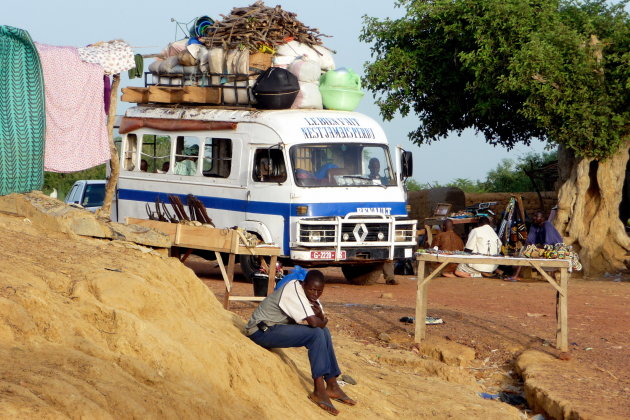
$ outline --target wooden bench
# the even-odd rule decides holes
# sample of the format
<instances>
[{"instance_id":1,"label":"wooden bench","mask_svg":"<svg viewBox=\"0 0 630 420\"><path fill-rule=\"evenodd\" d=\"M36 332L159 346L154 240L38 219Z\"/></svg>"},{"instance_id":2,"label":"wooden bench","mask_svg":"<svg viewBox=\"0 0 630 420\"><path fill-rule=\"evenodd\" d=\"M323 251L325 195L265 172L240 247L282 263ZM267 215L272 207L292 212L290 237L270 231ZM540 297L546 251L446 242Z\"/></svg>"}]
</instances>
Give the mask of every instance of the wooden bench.
<instances>
[{"instance_id":1,"label":"wooden bench","mask_svg":"<svg viewBox=\"0 0 630 420\"><path fill-rule=\"evenodd\" d=\"M188 258L194 249L213 251L220 269L226 288L223 305L228 310L230 301L261 301L265 297L249 296L231 296L233 281L236 255L242 255L267 256L271 257L268 269L269 278L267 295L272 294L275 284L277 256L282 252L278 246L265 244L256 246L250 246L247 239L241 231L234 229L224 229L201 226L194 226L181 223L173 223L151 220L132 218L127 218L127 223L139 225L166 233L171 239L172 247L176 247L186 249L183 255L171 248L171 256L175 256L183 262ZM223 263L221 253L229 254L227 268Z\"/></svg>"}]
</instances>

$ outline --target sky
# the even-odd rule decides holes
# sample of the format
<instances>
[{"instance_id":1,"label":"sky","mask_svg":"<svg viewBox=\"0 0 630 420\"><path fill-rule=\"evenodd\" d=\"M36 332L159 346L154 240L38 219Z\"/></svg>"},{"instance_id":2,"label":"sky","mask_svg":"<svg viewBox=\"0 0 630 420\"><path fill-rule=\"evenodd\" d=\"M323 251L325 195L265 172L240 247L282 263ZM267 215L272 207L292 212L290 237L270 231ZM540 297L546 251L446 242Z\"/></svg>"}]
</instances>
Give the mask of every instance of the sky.
<instances>
[{"instance_id":1,"label":"sky","mask_svg":"<svg viewBox=\"0 0 630 420\"><path fill-rule=\"evenodd\" d=\"M6 3L0 15L0 24L14 26L28 31L34 41L46 44L78 47L99 41L122 39L129 43L137 53L146 54L158 53L170 42L183 37L172 19L185 25L198 16L207 15L218 20L221 14L227 15L233 7L252 5L253 0L195 1L136 0L99 2L92 0L23 0ZM419 123L417 116L397 117L390 121L383 120L370 92L366 93L357 111L366 114L381 123L392 147L398 145L414 154L414 179L420 183L446 183L457 178L484 179L488 171L495 168L503 158L515 159L530 152L542 152L545 144L535 141L529 146L518 146L510 151L486 144L483 136L475 134L473 130L467 130L460 136L453 134L447 138L429 145L418 146L408 141L407 134L415 129ZM302 23L332 37L324 39L325 45L336 52L335 58L336 66L350 68L362 75L365 62L370 60L370 46L358 40L363 26L362 16L399 18L403 13L392 0L359 1L355 0L319 0L315 1L293 0L266 1L267 6L279 4L287 11L295 12ZM124 74L120 86L138 85L137 79L131 83ZM123 103L118 110L119 115L128 105Z\"/></svg>"}]
</instances>

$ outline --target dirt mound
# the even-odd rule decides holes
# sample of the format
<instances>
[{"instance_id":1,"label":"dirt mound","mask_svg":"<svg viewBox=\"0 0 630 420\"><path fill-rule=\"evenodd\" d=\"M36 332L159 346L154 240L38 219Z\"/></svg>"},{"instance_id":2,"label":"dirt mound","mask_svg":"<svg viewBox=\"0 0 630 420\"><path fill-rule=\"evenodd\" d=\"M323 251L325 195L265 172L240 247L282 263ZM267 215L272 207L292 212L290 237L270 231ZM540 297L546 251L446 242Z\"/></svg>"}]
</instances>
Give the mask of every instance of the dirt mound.
<instances>
[{"instance_id":1,"label":"dirt mound","mask_svg":"<svg viewBox=\"0 0 630 420\"><path fill-rule=\"evenodd\" d=\"M535 350L526 350L517 359L516 368L524 380L525 395L531 408L539 410L543 410L555 419L565 419L620 420L628 418L622 408L624 395L619 396L620 405L613 404L603 407L599 387L603 387L611 395L616 390L600 385L607 380L590 367L575 361L563 361L543 352ZM587 379L593 386L580 396L582 398L575 398L575 391L565 384L573 384ZM598 401L601 403L594 406L592 401ZM599 368L610 375L612 373Z\"/></svg>"},{"instance_id":2,"label":"dirt mound","mask_svg":"<svg viewBox=\"0 0 630 420\"><path fill-rule=\"evenodd\" d=\"M117 240L87 238L45 229L29 218L0 213L0 230L3 250L0 263L0 411L7 418L214 418L226 419L329 418L305 398L312 384L304 349L271 352L257 346L242 334L243 321L232 313L224 310L212 293L191 271L175 259ZM479 387L460 378L450 382L427 373L430 369L418 367L422 360L412 353L366 348L346 338L340 338L338 352L342 368L359 381L347 391L360 401L357 407L340 407L342 418L458 418L519 419L518 410L504 404L482 400L476 393Z\"/></svg>"}]
</instances>

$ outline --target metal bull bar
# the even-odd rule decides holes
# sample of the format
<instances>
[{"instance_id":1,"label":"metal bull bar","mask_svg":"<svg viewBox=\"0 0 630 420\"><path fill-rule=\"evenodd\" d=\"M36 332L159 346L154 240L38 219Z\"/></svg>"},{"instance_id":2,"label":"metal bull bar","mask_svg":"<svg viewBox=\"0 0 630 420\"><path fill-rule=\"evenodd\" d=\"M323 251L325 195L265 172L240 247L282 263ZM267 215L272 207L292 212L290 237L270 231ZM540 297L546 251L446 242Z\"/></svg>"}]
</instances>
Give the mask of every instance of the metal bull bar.
<instances>
[{"instance_id":1,"label":"metal bull bar","mask_svg":"<svg viewBox=\"0 0 630 420\"><path fill-rule=\"evenodd\" d=\"M341 251L345 248L382 248L387 247L389 250L388 255L390 260L394 259L394 251L396 246L416 246L415 236L417 221L408 219L404 220L397 220L394 216L375 213L363 213L353 212L344 216L307 218L298 220L297 224L296 239L294 245L306 248L335 248L335 262L340 260Z\"/></svg>"}]
</instances>

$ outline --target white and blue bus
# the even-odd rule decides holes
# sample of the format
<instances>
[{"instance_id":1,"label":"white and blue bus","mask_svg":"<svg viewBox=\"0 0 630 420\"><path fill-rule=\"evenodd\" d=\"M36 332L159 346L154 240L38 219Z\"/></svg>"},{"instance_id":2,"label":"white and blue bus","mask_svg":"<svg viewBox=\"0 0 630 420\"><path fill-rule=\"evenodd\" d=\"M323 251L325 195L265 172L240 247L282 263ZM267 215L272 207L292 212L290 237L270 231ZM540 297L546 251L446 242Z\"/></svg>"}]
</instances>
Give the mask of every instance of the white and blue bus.
<instances>
[{"instance_id":1,"label":"white and blue bus","mask_svg":"<svg viewBox=\"0 0 630 420\"><path fill-rule=\"evenodd\" d=\"M278 244L282 249L283 257L303 266L340 266L349 282L365 282L381 269L383 263L412 256L415 243L416 221L407 217L404 179L411 175L411 154L398 148L392 158L384 131L373 119L359 113L324 110L284 110L256 111L177 106L141 105L128 109L120 124L121 144L121 168L114 211L118 220L124 221L126 217L147 218L146 203L167 202L167 195L178 195L184 203L190 193L203 202L217 227L239 227L256 235L264 242ZM241 267L246 275L252 275L256 268L253 261L241 258Z\"/></svg>"}]
</instances>

